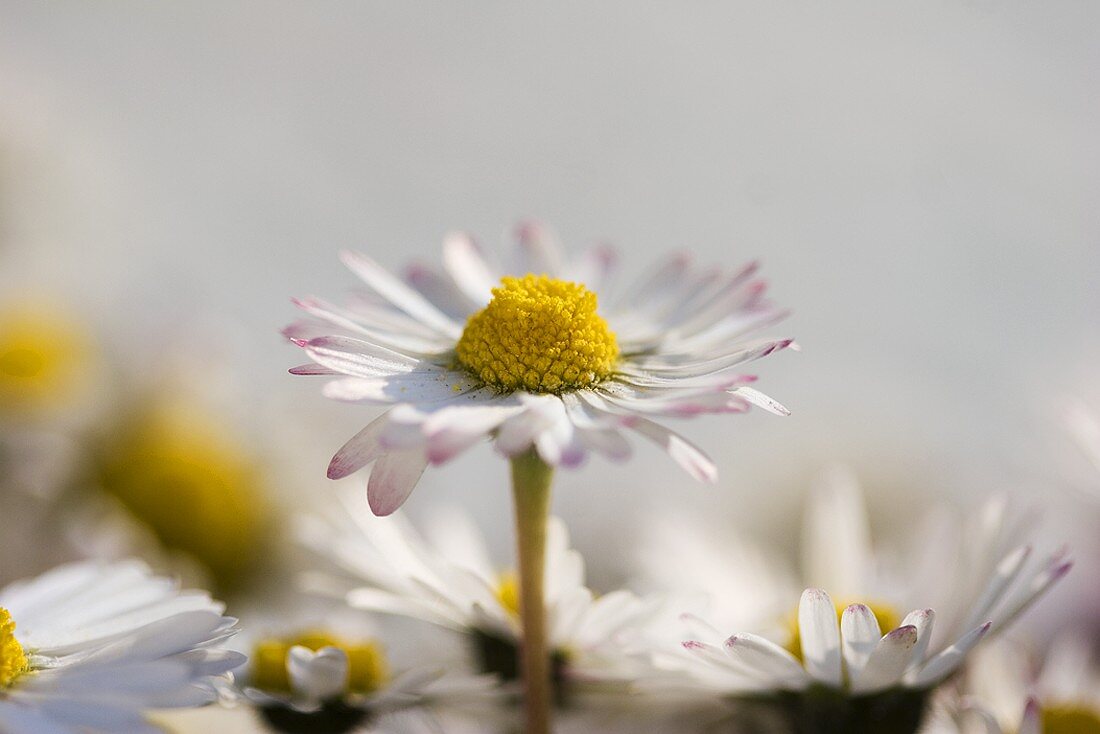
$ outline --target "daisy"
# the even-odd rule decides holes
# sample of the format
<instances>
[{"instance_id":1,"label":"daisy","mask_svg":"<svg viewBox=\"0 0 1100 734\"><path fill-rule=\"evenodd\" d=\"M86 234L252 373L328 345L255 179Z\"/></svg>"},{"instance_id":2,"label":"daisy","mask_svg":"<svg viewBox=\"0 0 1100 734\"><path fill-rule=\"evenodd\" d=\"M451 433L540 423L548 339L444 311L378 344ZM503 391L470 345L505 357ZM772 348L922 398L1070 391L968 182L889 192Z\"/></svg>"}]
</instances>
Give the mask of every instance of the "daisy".
<instances>
[{"instance_id":1,"label":"daisy","mask_svg":"<svg viewBox=\"0 0 1100 734\"><path fill-rule=\"evenodd\" d=\"M443 245L443 274L428 268L413 268L402 281L362 254L344 252L343 262L363 280L368 290L345 308L311 298L295 302L314 319L290 326L285 332L313 361L291 372L334 377L322 391L330 398L390 408L346 443L331 460L328 476L339 479L373 463L367 490L370 507L378 515L390 514L403 504L429 463L441 465L487 437L512 462L527 725L530 734L549 732L551 665L543 600L545 543L553 468L578 466L593 452L621 461L631 452L623 433L630 430L659 445L695 479L714 482L716 467L700 450L653 419L713 413L743 413L754 404L785 416L788 410L749 385L755 378L738 371L744 364L792 345L790 339L745 341L746 336L786 315L767 301L754 264L731 274L692 268L684 255L668 259L601 312L596 299L616 261L610 249L596 249L568 262L540 226L520 227L520 259L511 276L493 269L466 235L449 235Z\"/></svg>"},{"instance_id":2,"label":"daisy","mask_svg":"<svg viewBox=\"0 0 1100 734\"><path fill-rule=\"evenodd\" d=\"M937 612L936 636L942 643L959 637L982 621L974 615L989 579L1000 575L1005 564L1021 572L1064 565L1057 555L1037 565L1029 539L1031 529L1025 518L1012 511L1004 497L994 496L963 510L933 501L911 518L912 533L888 539L872 524L861 485L852 471L838 464L821 473L805 500L799 564L790 565L779 550L733 532L708 532L697 520L692 527L682 518L671 516L653 520L646 533L653 539L641 557L641 586L661 588L684 594L695 592L705 594L707 615L725 629L750 629L792 650L798 647L799 627L792 603L805 588L825 588L838 603L838 615L851 603L863 603L873 610L884 631L898 627L906 610L934 606Z\"/></svg>"},{"instance_id":3,"label":"daisy","mask_svg":"<svg viewBox=\"0 0 1100 734\"><path fill-rule=\"evenodd\" d=\"M380 518L354 511L356 494L345 491L339 494L347 510L303 519L298 535L306 546L333 563L343 576L318 571L307 575L306 588L339 598L353 608L417 619L464 635L479 670L513 681L518 677L517 653L521 635L516 574L493 564L481 534L463 513L452 510L436 515L428 527L431 544L402 515ZM598 596L585 585L584 558L570 546L565 524L552 517L547 529L545 599L555 676L567 693L619 687L631 678L637 663L628 653L631 643L641 639L641 631L660 618L666 607L654 599L641 599L625 589Z\"/></svg>"},{"instance_id":4,"label":"daisy","mask_svg":"<svg viewBox=\"0 0 1100 734\"><path fill-rule=\"evenodd\" d=\"M88 562L61 566L39 577L0 588L0 730L12 734L75 734L79 732L158 732L143 716L148 709L198 706L216 700L215 681L243 662L243 655L217 647L235 632L236 620L222 615L224 607L202 592L179 591L173 581L152 575L146 566L134 561L105 565Z\"/></svg>"},{"instance_id":5,"label":"daisy","mask_svg":"<svg viewBox=\"0 0 1100 734\"><path fill-rule=\"evenodd\" d=\"M977 651L969 663L957 690L950 691L939 701L929 726L922 734L972 734L990 732L994 734L1081 734L1100 731L1100 666L1092 650L1092 641L1085 636L1062 632L1039 659L1027 646L1015 640L1001 639Z\"/></svg>"},{"instance_id":6,"label":"daisy","mask_svg":"<svg viewBox=\"0 0 1100 734\"><path fill-rule=\"evenodd\" d=\"M742 413L754 404L784 416L787 410L749 385L756 378L737 371L750 362L792 345L789 339L744 341L747 334L780 321L786 314L765 299L765 283L756 278L756 263L733 273L695 268L684 254L670 258L604 308L598 308L597 293L603 293L617 260L613 250L601 247L567 260L541 228L530 224L519 229L520 255L512 276L491 267L468 236L452 234L443 242L443 273L417 265L401 280L364 255L345 251L341 259L368 287L344 308L313 297L294 302L311 317L284 330L312 361L290 372L335 377L322 390L329 398L390 407L338 451L329 466L329 477L340 478L374 463L368 486L369 503L376 514L390 514L403 503L427 465L444 463L487 437L508 458L533 450L548 465L574 467L593 452L621 462L631 454L622 432L631 431L657 444L697 480L715 481L715 465L697 448L654 420L710 413Z\"/></svg>"},{"instance_id":7,"label":"daisy","mask_svg":"<svg viewBox=\"0 0 1100 734\"><path fill-rule=\"evenodd\" d=\"M361 730L396 712L419 707L421 716L428 717L428 707L488 705L496 699L498 682L495 677L446 674L440 670L414 670L394 677L383 647L374 639L348 639L325 629L307 629L285 636L260 639L253 646L248 669L244 674L243 691L245 699L253 705L266 729L278 732L323 732L333 734Z\"/></svg>"}]
</instances>

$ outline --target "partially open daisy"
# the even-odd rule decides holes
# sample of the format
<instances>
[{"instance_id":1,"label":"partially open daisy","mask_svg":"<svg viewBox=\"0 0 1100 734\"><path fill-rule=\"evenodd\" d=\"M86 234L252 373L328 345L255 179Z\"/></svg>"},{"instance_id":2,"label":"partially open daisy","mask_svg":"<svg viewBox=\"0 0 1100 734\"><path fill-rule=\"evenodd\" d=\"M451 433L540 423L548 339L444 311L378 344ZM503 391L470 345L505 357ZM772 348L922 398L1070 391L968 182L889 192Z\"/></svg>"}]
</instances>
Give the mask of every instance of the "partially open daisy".
<instances>
[{"instance_id":1,"label":"partially open daisy","mask_svg":"<svg viewBox=\"0 0 1100 734\"><path fill-rule=\"evenodd\" d=\"M430 524L427 541L400 513L385 519L351 512L354 496L346 492L340 494L349 511L304 519L299 534L306 546L332 561L343 574L320 571L309 574L306 587L339 598L354 608L418 619L465 635L476 667L483 673L495 674L508 682L518 679L520 629L518 588L515 573L492 563L484 541L470 520L459 511L449 511ZM570 546L565 524L553 517L547 529L545 597L554 674L565 695L606 688L629 679L636 662L627 652L630 643L663 610L657 599L642 599L623 589L599 596L585 585L584 558Z\"/></svg>"},{"instance_id":2,"label":"partially open daisy","mask_svg":"<svg viewBox=\"0 0 1100 734\"><path fill-rule=\"evenodd\" d=\"M781 415L788 411L750 386L755 377L739 371L745 364L791 345L791 339L744 341L747 334L777 322L786 314L765 299L765 286L754 263L734 273L694 268L683 254L670 258L612 302L598 302L616 261L612 250L595 249L566 262L543 230L531 225L520 228L520 263L513 275L500 276L465 235L450 235L443 244L443 275L425 267L412 268L403 282L363 255L346 251L341 258L369 288L345 308L312 297L295 302L314 319L294 324L284 332L313 360L291 372L338 376L322 390L329 398L394 407L350 440L332 459L328 476L340 478L376 462L367 487L371 508L378 514L390 514L402 504L428 464L442 464L488 436L502 453L512 458L532 449L551 466L577 466L592 452L622 461L631 451L621 432L628 429L656 443L697 480L714 481L716 468L700 450L653 419L746 411L754 404Z\"/></svg>"},{"instance_id":3,"label":"partially open daisy","mask_svg":"<svg viewBox=\"0 0 1100 734\"><path fill-rule=\"evenodd\" d=\"M940 697L928 728L923 734L1089 734L1100 731L1100 666L1093 650L1093 641L1083 634L1062 633L1039 656L1019 640L1002 638L978 651L969 662L959 685Z\"/></svg>"},{"instance_id":4,"label":"partially open daisy","mask_svg":"<svg viewBox=\"0 0 1100 734\"><path fill-rule=\"evenodd\" d=\"M317 734L340 734L360 729L395 711L415 706L485 704L495 700L498 682L493 676L446 675L440 670L416 670L393 676L383 645L373 639L346 639L326 629L308 629L284 636L260 639L254 644L243 688L246 697L256 708L267 729L278 732L313 732Z\"/></svg>"},{"instance_id":5,"label":"partially open daisy","mask_svg":"<svg viewBox=\"0 0 1100 734\"><path fill-rule=\"evenodd\" d=\"M220 643L235 633L235 619L223 616L223 606L202 592L181 592L171 580L154 576L139 562L123 562L110 565L83 563L62 566L33 579L12 584L0 590L0 729L7 734L98 732L156 732L161 730L145 722L144 714L148 709L189 707L214 701L216 679L244 662L241 654L218 648Z\"/></svg>"}]
</instances>

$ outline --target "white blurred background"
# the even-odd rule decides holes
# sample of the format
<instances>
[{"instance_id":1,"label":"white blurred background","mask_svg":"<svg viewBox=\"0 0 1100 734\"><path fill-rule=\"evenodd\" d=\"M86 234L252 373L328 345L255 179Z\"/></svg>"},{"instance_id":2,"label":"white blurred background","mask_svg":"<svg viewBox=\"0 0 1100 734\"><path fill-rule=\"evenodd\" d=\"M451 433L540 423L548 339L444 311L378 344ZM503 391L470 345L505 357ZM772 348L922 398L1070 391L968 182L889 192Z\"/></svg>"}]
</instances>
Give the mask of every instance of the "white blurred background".
<instances>
[{"instance_id":1,"label":"white blurred background","mask_svg":"<svg viewBox=\"0 0 1100 734\"><path fill-rule=\"evenodd\" d=\"M647 541L637 519L676 505L733 531L780 537L797 519L799 499L817 470L830 461L847 461L862 475L885 528L904 528L911 509L938 496L968 500L998 489L1043 510L1083 560L1062 598L1098 597L1100 511L1062 492L1076 459L1056 425L1056 402L1073 393L1100 398L1100 32L1100 5L1089 2L620 3L501 3L4 3L0 11L0 287L7 293L47 293L93 324L105 341L141 363L171 343L192 359L200 379L208 365L228 360L239 377L226 399L260 423L286 425L281 447L308 502L325 502L327 458L367 417L365 409L324 401L315 382L285 374L301 358L277 331L295 317L290 295L339 296L355 282L335 258L339 248L359 248L395 269L411 258L434 259L445 231L464 228L495 249L519 218L538 217L574 247L605 239L623 248L628 272L675 248L727 266L759 257L777 299L796 311L774 334L797 337L804 349L759 362L760 386L794 410L786 420L761 413L683 426L719 462L719 486L696 486L662 456L643 450L625 467L598 462L559 479L555 509L568 520L600 586L622 578L630 543ZM439 501L471 507L503 555L511 542L506 467L485 448L428 475L409 503L414 514Z\"/></svg>"}]
</instances>

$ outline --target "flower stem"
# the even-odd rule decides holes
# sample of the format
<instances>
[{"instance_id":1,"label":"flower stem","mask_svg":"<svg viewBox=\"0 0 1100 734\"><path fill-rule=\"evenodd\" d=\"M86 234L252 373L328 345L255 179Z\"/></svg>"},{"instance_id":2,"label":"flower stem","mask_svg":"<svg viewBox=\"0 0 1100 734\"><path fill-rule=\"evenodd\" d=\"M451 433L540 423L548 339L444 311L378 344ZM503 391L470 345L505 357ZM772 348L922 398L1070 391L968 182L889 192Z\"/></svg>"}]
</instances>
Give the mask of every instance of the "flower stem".
<instances>
[{"instance_id":1,"label":"flower stem","mask_svg":"<svg viewBox=\"0 0 1100 734\"><path fill-rule=\"evenodd\" d=\"M547 639L544 588L547 525L549 516L553 468L543 461L533 449L513 458L511 462L519 569L519 603L522 628L522 647L521 654L524 688L526 734L550 734L552 690L550 656Z\"/></svg>"}]
</instances>

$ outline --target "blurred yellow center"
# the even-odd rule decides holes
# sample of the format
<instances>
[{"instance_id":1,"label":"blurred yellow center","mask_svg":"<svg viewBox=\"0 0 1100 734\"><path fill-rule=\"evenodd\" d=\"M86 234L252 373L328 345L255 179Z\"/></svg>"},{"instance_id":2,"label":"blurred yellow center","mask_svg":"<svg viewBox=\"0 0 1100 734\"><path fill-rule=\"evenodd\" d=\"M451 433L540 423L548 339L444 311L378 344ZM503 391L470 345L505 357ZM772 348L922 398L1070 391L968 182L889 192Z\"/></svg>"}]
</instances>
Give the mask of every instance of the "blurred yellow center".
<instances>
[{"instance_id":1,"label":"blurred yellow center","mask_svg":"<svg viewBox=\"0 0 1100 734\"><path fill-rule=\"evenodd\" d=\"M845 609L853 603L861 603L868 607L876 619L883 634L892 631L900 625L902 617L894 607L888 604L873 602L858 602L844 601L835 603L838 622L841 618ZM788 643L785 648L801 661L803 660L800 632L797 611L788 617Z\"/></svg>"},{"instance_id":2,"label":"blurred yellow center","mask_svg":"<svg viewBox=\"0 0 1100 734\"><path fill-rule=\"evenodd\" d=\"M14 635L16 625L7 609L0 608L0 688L8 687L17 678L29 670L29 662L22 647Z\"/></svg>"},{"instance_id":3,"label":"blurred yellow center","mask_svg":"<svg viewBox=\"0 0 1100 734\"><path fill-rule=\"evenodd\" d=\"M75 327L63 319L47 313L20 310L0 314L0 413L40 408L58 404L69 398L80 379L87 362L88 350L85 338Z\"/></svg>"},{"instance_id":4,"label":"blurred yellow center","mask_svg":"<svg viewBox=\"0 0 1100 734\"><path fill-rule=\"evenodd\" d=\"M382 649L372 641L348 643L323 630L311 630L292 638L263 640L256 644L251 659L251 684L258 689L277 692L291 692L291 684L287 668L287 655L292 647L301 646L316 652L327 647L335 647L344 652L348 659L348 670L345 692L365 694L378 690L389 678L388 665Z\"/></svg>"},{"instance_id":5,"label":"blurred yellow center","mask_svg":"<svg viewBox=\"0 0 1100 734\"><path fill-rule=\"evenodd\" d=\"M1068 705L1044 707L1041 715L1043 734L1100 734L1100 713L1084 706Z\"/></svg>"},{"instance_id":6,"label":"blurred yellow center","mask_svg":"<svg viewBox=\"0 0 1100 734\"><path fill-rule=\"evenodd\" d=\"M518 617L520 612L519 607L519 599L518 578L516 573L512 572L506 572L499 576L498 582L495 592L495 596L505 610Z\"/></svg>"},{"instance_id":7,"label":"blurred yellow center","mask_svg":"<svg viewBox=\"0 0 1100 734\"><path fill-rule=\"evenodd\" d=\"M616 337L602 317L597 315L597 296L582 285L539 275L529 274L521 278L503 277L501 286L493 289L493 298L487 306L470 317L456 347L457 359L464 368L487 384L505 391L521 389L542 393L557 393L587 387L609 376L619 355Z\"/></svg>"},{"instance_id":8,"label":"blurred yellow center","mask_svg":"<svg viewBox=\"0 0 1100 734\"><path fill-rule=\"evenodd\" d=\"M267 530L268 510L260 469L212 417L178 404L156 405L137 414L115 431L101 458L101 483L139 520L148 526L166 548L187 554L207 569L220 592L234 591L263 556Z\"/></svg>"}]
</instances>

